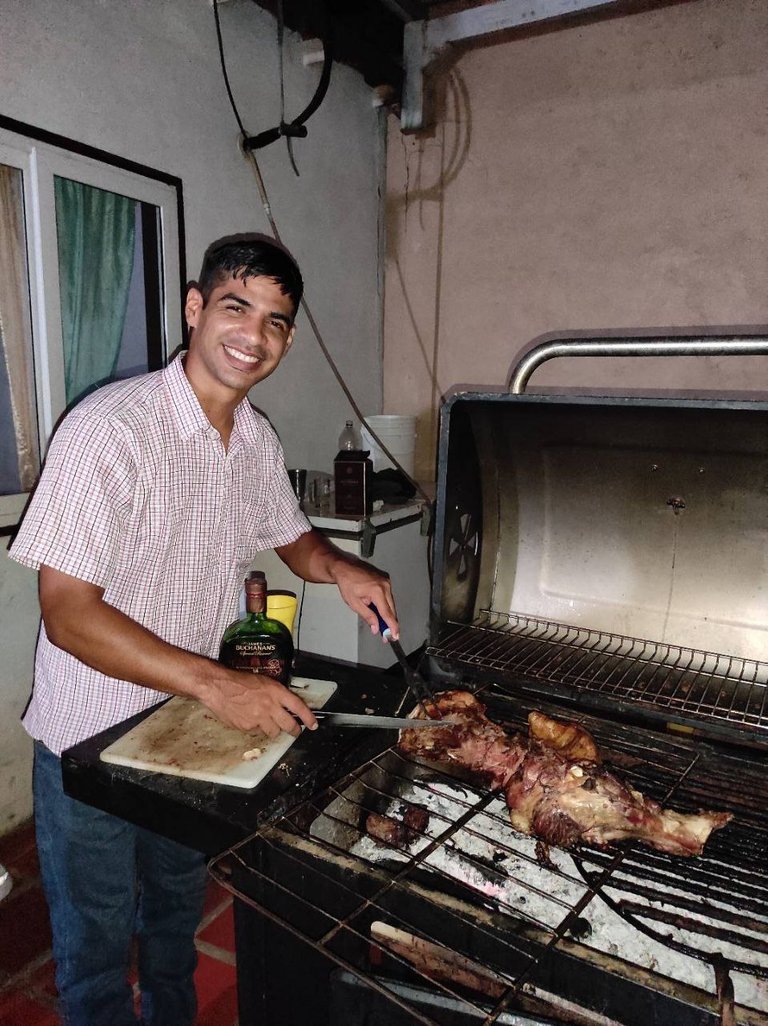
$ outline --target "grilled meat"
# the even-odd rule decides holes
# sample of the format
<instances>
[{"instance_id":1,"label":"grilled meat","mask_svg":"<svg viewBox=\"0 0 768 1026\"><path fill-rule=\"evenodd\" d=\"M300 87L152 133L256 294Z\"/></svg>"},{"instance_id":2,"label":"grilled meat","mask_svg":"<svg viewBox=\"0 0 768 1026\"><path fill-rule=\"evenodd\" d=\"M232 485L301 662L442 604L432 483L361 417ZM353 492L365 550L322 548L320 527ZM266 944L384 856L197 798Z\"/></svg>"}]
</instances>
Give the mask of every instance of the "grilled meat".
<instances>
[{"instance_id":1,"label":"grilled meat","mask_svg":"<svg viewBox=\"0 0 768 1026\"><path fill-rule=\"evenodd\" d=\"M470 771L492 790L500 790L507 784L519 768L526 754L526 746L517 735L511 736L485 716L485 707L468 691L449 691L437 696L436 703L443 717L459 721L456 725L443 729L417 730L402 730L399 747L405 752L437 761L453 762ZM429 737L418 737L427 733Z\"/></svg>"},{"instance_id":2,"label":"grilled meat","mask_svg":"<svg viewBox=\"0 0 768 1026\"><path fill-rule=\"evenodd\" d=\"M409 805L400 810L402 818L398 819L393 817L371 812L366 818L365 829L370 836L381 843L391 846L401 848L407 847L416 838L423 835L429 822L429 812L420 805Z\"/></svg>"},{"instance_id":3,"label":"grilled meat","mask_svg":"<svg viewBox=\"0 0 768 1026\"><path fill-rule=\"evenodd\" d=\"M532 741L537 741L559 752L564 758L584 760L600 763L602 760L596 743L589 733L577 724L555 720L538 711L533 711L528 715L529 735Z\"/></svg>"},{"instance_id":4,"label":"grilled meat","mask_svg":"<svg viewBox=\"0 0 768 1026\"><path fill-rule=\"evenodd\" d=\"M567 848L580 841L600 846L616 840L638 839L656 849L677 855L699 855L711 832L724 826L732 817L729 813L705 812L686 814L662 809L660 805L624 784L602 765L597 745L589 733L576 724L555 720L537 711L529 714L529 736L507 735L503 729L486 718L484 706L471 693L452 690L437 697L436 703L442 714L462 722L444 730L403 730L399 747L407 753L438 761L458 763L494 790L504 791L513 828L550 844Z\"/></svg>"},{"instance_id":5,"label":"grilled meat","mask_svg":"<svg viewBox=\"0 0 768 1026\"><path fill-rule=\"evenodd\" d=\"M541 743L533 743L525 758L520 771L508 785L505 794L513 827L522 832L534 835L547 843L566 848L579 841L602 846L611 841L637 839L657 849L676 855L699 855L713 829L724 826L731 818L730 814L705 812L689 815L662 809L659 804L625 785L604 767L585 761L571 761Z\"/></svg>"}]
</instances>

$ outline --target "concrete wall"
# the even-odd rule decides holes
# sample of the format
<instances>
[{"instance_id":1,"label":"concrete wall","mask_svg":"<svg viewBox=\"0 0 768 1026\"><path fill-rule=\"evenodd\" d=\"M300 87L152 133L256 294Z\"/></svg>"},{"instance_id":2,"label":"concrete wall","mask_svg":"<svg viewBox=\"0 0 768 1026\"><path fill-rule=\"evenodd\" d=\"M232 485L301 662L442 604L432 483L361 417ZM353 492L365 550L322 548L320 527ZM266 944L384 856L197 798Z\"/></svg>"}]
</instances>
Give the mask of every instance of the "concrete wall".
<instances>
[{"instance_id":1,"label":"concrete wall","mask_svg":"<svg viewBox=\"0 0 768 1026\"><path fill-rule=\"evenodd\" d=\"M473 46L436 78L441 114L433 132L403 137L393 117L389 126L384 364L384 411L419 415L418 476L428 481L433 475L436 413L441 393L457 384L504 385L518 356L536 337L553 332L601 332L765 325L768 320L768 246L766 240L768 137L768 69L764 57L768 40L768 6L761 0L696 0L641 13ZM559 361L546 365L532 378L532 387L701 390L759 389L768 383L768 359Z\"/></svg>"},{"instance_id":2,"label":"concrete wall","mask_svg":"<svg viewBox=\"0 0 768 1026\"><path fill-rule=\"evenodd\" d=\"M237 127L228 103L219 64L212 7L209 0L0 0L0 113L180 176L184 184L188 274L196 275L206 243L231 231L268 230L252 170L239 153ZM329 95L309 124L309 139L294 143L300 178L291 169L283 143L261 152L260 161L280 233L303 267L309 306L361 406L378 413L381 397L378 288L378 189L384 145L382 126L361 76L335 65ZM32 658L38 619L35 576L11 564L0 544L0 832L29 814L29 744L17 719L31 688ZM276 375L253 392L253 401L269 414L283 441L289 465L331 470L338 435L350 410L302 315L293 349ZM246 129L253 134L276 124L280 117L275 20L248 0L232 0L220 7L230 78ZM302 66L300 40L287 36L286 103L289 116L300 113L313 93L321 69Z\"/></svg>"}]
</instances>

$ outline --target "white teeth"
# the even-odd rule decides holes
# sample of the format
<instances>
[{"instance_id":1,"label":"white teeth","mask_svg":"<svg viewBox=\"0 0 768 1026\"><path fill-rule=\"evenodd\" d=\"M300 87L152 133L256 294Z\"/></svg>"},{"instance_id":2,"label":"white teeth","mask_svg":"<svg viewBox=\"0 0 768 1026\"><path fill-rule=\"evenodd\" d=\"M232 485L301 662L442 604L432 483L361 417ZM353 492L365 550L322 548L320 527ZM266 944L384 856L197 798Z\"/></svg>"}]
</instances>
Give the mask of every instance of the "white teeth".
<instances>
[{"instance_id":1,"label":"white teeth","mask_svg":"<svg viewBox=\"0 0 768 1026\"><path fill-rule=\"evenodd\" d=\"M234 358L243 362L250 363L256 363L260 362L260 358L256 356L251 356L226 346L224 346L225 351Z\"/></svg>"}]
</instances>

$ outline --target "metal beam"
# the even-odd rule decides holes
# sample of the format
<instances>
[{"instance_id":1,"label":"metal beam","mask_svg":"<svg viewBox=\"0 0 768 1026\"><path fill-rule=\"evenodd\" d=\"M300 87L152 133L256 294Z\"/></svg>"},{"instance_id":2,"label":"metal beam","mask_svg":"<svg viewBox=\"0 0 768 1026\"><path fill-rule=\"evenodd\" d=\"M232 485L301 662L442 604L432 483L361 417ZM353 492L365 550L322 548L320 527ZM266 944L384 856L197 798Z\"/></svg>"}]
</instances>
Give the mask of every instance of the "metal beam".
<instances>
[{"instance_id":1,"label":"metal beam","mask_svg":"<svg viewBox=\"0 0 768 1026\"><path fill-rule=\"evenodd\" d=\"M414 132L426 127L424 77L430 66L451 44L477 38L508 29L550 20L596 8L615 4L619 0L496 0L496 1L440 18L407 22L404 27L404 62L405 70L401 114L401 127L404 132Z\"/></svg>"}]
</instances>

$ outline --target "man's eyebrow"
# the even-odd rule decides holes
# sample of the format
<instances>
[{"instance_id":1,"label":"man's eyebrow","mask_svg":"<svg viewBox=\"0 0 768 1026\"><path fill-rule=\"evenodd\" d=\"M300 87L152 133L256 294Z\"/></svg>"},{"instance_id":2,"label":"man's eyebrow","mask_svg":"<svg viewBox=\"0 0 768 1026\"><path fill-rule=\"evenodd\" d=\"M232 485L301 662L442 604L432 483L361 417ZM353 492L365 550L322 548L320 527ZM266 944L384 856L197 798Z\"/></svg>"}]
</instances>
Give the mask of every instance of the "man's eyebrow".
<instances>
[{"instance_id":1,"label":"man's eyebrow","mask_svg":"<svg viewBox=\"0 0 768 1026\"><path fill-rule=\"evenodd\" d=\"M217 302L219 303L230 302L235 302L244 307L252 308L253 304L246 299L232 292L229 292L220 297ZM270 318L279 320L283 322L290 328L293 323L292 319L288 316L278 311L270 311Z\"/></svg>"},{"instance_id":2,"label":"man's eyebrow","mask_svg":"<svg viewBox=\"0 0 768 1026\"><path fill-rule=\"evenodd\" d=\"M291 327L293 322L288 316L280 312L276 311L272 311L269 316L273 319L279 320L284 322L288 327Z\"/></svg>"},{"instance_id":3,"label":"man's eyebrow","mask_svg":"<svg viewBox=\"0 0 768 1026\"><path fill-rule=\"evenodd\" d=\"M230 292L219 298L218 302L221 303L229 301L234 301L245 307L251 307L252 305L248 300L234 293Z\"/></svg>"}]
</instances>

